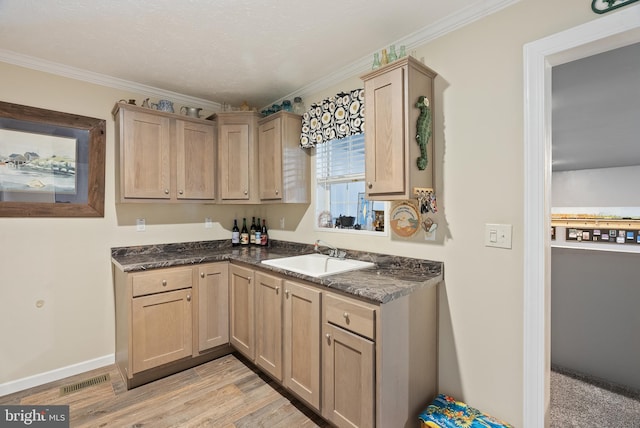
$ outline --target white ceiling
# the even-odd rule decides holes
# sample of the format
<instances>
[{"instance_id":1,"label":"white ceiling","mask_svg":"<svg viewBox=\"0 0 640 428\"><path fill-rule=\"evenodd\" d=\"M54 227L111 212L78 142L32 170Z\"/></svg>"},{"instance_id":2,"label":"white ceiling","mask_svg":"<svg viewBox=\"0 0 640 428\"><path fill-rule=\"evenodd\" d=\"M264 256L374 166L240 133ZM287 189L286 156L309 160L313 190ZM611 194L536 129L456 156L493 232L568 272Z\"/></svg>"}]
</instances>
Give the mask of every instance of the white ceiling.
<instances>
[{"instance_id":1,"label":"white ceiling","mask_svg":"<svg viewBox=\"0 0 640 428\"><path fill-rule=\"evenodd\" d=\"M260 108L297 91L346 67L372 62L372 53L392 43L403 42L408 48L424 42L425 37L433 38L520 0L324 0L320 2L293 0L116 0L102 1L68 0L0 0L0 47L6 57L17 54L106 75L218 103L240 104L246 99L250 105Z\"/></svg>"},{"instance_id":2,"label":"white ceiling","mask_svg":"<svg viewBox=\"0 0 640 428\"><path fill-rule=\"evenodd\" d=\"M118 0L100 1L72 0L0 0L0 60L64 75L102 81L139 92L159 93L158 89L174 96L184 95L209 106L224 102L239 106L244 101L259 109L285 98L310 93L364 72L370 67L373 53L393 43L407 45L407 52L431 40L519 1L511 0L326 0L320 2L303 2L296 0ZM640 165L640 44L555 67L553 71L553 170L565 170L633 165Z\"/></svg>"}]
</instances>

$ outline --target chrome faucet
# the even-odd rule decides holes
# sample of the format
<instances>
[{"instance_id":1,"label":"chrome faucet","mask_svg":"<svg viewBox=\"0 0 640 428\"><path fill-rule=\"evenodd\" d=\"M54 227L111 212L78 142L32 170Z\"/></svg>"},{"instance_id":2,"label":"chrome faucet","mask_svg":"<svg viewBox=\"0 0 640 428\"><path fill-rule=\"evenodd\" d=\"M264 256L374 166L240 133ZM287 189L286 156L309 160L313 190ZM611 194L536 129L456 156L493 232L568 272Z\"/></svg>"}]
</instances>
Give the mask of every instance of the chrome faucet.
<instances>
[{"instance_id":1,"label":"chrome faucet","mask_svg":"<svg viewBox=\"0 0 640 428\"><path fill-rule=\"evenodd\" d=\"M314 251L321 254L323 253L319 250L319 246L321 245L326 247L329 248L328 256L336 258L343 259L346 257L346 251L342 250L340 250L324 241L320 240L316 240L315 244L314 245Z\"/></svg>"}]
</instances>

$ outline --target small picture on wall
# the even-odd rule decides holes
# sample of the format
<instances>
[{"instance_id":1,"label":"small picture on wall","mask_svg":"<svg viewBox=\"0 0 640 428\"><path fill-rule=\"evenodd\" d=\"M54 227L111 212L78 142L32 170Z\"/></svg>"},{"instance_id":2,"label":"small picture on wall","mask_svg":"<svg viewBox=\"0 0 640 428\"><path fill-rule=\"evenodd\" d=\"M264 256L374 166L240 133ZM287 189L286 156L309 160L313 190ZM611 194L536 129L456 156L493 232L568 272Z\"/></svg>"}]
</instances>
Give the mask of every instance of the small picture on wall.
<instances>
[{"instance_id":1,"label":"small picture on wall","mask_svg":"<svg viewBox=\"0 0 640 428\"><path fill-rule=\"evenodd\" d=\"M619 244L624 244L625 242L624 236L618 236L616 242Z\"/></svg>"},{"instance_id":2,"label":"small picture on wall","mask_svg":"<svg viewBox=\"0 0 640 428\"><path fill-rule=\"evenodd\" d=\"M592 232L593 236L599 236L601 235L601 231L598 229L594 229Z\"/></svg>"},{"instance_id":3,"label":"small picture on wall","mask_svg":"<svg viewBox=\"0 0 640 428\"><path fill-rule=\"evenodd\" d=\"M636 242L639 244L640 244L640 230L636 238Z\"/></svg>"},{"instance_id":4,"label":"small picture on wall","mask_svg":"<svg viewBox=\"0 0 640 428\"><path fill-rule=\"evenodd\" d=\"M623 230L619 230L618 233L618 237L623 237L624 239L625 235L625 231Z\"/></svg>"},{"instance_id":5,"label":"small picture on wall","mask_svg":"<svg viewBox=\"0 0 640 428\"><path fill-rule=\"evenodd\" d=\"M589 239L590 241L590 232L588 231L583 231L582 234L582 240L588 241Z\"/></svg>"},{"instance_id":6,"label":"small picture on wall","mask_svg":"<svg viewBox=\"0 0 640 428\"><path fill-rule=\"evenodd\" d=\"M605 233L601 235L601 239L604 241L608 241L609 239L609 235L606 233Z\"/></svg>"},{"instance_id":7,"label":"small picture on wall","mask_svg":"<svg viewBox=\"0 0 640 428\"><path fill-rule=\"evenodd\" d=\"M635 239L635 235L634 231L627 231L626 234L626 239L632 241Z\"/></svg>"}]
</instances>

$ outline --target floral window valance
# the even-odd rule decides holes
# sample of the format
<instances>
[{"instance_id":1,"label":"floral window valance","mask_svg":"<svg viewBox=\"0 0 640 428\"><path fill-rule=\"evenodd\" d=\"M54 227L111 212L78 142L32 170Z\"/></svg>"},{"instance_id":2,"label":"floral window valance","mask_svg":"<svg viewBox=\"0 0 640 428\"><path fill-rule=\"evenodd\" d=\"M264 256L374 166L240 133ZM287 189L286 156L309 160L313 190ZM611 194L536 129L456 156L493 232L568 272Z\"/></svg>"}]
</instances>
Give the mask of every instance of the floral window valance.
<instances>
[{"instance_id":1,"label":"floral window valance","mask_svg":"<svg viewBox=\"0 0 640 428\"><path fill-rule=\"evenodd\" d=\"M311 148L319 144L336 139L340 139L353 135L364 133L364 89L358 89L345 93L341 93L314 104L304 113L302 121L302 129L300 141L300 146L304 148Z\"/></svg>"}]
</instances>

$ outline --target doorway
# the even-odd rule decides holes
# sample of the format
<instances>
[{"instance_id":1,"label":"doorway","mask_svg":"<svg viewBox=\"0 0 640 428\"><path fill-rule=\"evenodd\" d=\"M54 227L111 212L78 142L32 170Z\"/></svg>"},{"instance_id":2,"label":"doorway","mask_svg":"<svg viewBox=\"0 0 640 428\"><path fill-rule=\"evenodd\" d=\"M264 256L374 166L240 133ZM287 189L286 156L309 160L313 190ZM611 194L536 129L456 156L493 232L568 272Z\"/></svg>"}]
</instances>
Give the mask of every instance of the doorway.
<instances>
[{"instance_id":1,"label":"doorway","mask_svg":"<svg viewBox=\"0 0 640 428\"><path fill-rule=\"evenodd\" d=\"M524 46L524 201L524 324L523 333L523 428L533 428L548 426L550 356L550 261L551 175L551 67L627 45L640 41L640 5L628 7L579 26L528 44Z\"/></svg>"}]
</instances>

